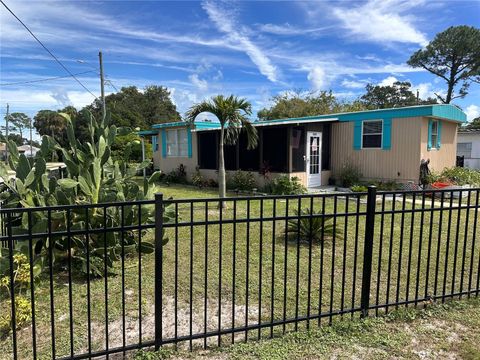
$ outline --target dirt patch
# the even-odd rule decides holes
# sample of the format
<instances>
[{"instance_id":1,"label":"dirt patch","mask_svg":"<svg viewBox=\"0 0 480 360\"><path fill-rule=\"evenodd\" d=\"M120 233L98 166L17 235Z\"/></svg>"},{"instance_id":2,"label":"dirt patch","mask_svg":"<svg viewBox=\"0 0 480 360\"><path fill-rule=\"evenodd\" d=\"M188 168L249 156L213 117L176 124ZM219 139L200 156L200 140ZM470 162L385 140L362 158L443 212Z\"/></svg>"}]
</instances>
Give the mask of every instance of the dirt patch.
<instances>
[{"instance_id":1,"label":"dirt patch","mask_svg":"<svg viewBox=\"0 0 480 360\"><path fill-rule=\"evenodd\" d=\"M206 327L205 322L204 304L193 304L191 318L191 331L190 327L190 307L188 303L177 303L176 318L174 297L163 297L162 329L164 341L175 337L190 336L190 330L193 335L217 331L219 327L219 316L221 312L221 329L231 329L233 317L235 327L244 326L247 317L250 324L258 322L258 307L249 306L247 315L245 305L234 305L230 301L222 300L222 305L220 310L216 299L208 299L207 304L207 310ZM154 308L152 304L148 309L147 314L142 317L141 324L141 333L143 342L155 339L155 313ZM110 348L122 346L123 340L123 321L121 317L108 323L109 343ZM139 343L140 325L139 318L126 316L125 321L125 333L127 345ZM101 323L92 323L92 335L99 346L105 346L105 325ZM207 340L207 345L218 345L218 336L210 336ZM197 339L192 342L194 347L204 346L204 339ZM188 340L178 344L179 349L186 349L190 346ZM244 333L235 333L235 339L244 339ZM223 338L231 339L231 335L223 335Z\"/></svg>"}]
</instances>

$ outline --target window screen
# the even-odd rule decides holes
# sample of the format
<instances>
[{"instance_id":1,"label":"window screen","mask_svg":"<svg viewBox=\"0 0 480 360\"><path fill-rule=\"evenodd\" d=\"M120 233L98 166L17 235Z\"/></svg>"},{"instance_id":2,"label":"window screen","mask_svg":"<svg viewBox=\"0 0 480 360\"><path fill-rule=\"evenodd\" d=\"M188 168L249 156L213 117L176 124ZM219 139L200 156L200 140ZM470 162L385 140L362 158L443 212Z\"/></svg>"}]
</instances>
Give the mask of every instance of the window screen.
<instances>
[{"instance_id":1,"label":"window screen","mask_svg":"<svg viewBox=\"0 0 480 360\"><path fill-rule=\"evenodd\" d=\"M432 121L431 134L431 147L433 148L437 148L438 140L438 121Z\"/></svg>"},{"instance_id":2,"label":"window screen","mask_svg":"<svg viewBox=\"0 0 480 360\"><path fill-rule=\"evenodd\" d=\"M187 129L174 129L172 130L167 130L166 135L167 144L166 145L167 153L167 157L184 157L188 156L188 144Z\"/></svg>"},{"instance_id":3,"label":"window screen","mask_svg":"<svg viewBox=\"0 0 480 360\"><path fill-rule=\"evenodd\" d=\"M301 172L305 171L305 131L304 127L294 127L292 130L291 140L292 154L292 172Z\"/></svg>"},{"instance_id":4,"label":"window screen","mask_svg":"<svg viewBox=\"0 0 480 360\"><path fill-rule=\"evenodd\" d=\"M240 134L238 142L239 150L239 169L247 171L258 171L260 166L260 140L258 145L253 149L248 150L248 145L247 136L243 130Z\"/></svg>"},{"instance_id":5,"label":"window screen","mask_svg":"<svg viewBox=\"0 0 480 360\"><path fill-rule=\"evenodd\" d=\"M472 143L470 142L466 143L458 143L457 146L457 156L463 156L466 158L471 158L472 148Z\"/></svg>"},{"instance_id":6,"label":"window screen","mask_svg":"<svg viewBox=\"0 0 480 360\"><path fill-rule=\"evenodd\" d=\"M288 132L286 127L275 127L263 129L263 148L262 146L263 154L263 161L270 167L271 171L278 172L288 172Z\"/></svg>"},{"instance_id":7,"label":"window screen","mask_svg":"<svg viewBox=\"0 0 480 360\"><path fill-rule=\"evenodd\" d=\"M362 148L381 148L382 144L382 137L383 123L380 119L379 121L363 121L362 138Z\"/></svg>"}]
</instances>

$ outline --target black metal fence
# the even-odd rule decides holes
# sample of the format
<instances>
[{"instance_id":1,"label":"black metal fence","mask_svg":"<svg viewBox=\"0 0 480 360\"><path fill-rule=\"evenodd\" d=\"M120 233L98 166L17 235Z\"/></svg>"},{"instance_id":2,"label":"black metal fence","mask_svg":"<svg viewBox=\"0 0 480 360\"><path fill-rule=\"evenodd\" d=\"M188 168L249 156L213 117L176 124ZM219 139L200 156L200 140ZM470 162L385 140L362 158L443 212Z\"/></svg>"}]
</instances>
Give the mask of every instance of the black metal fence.
<instances>
[{"instance_id":1,"label":"black metal fence","mask_svg":"<svg viewBox=\"0 0 480 360\"><path fill-rule=\"evenodd\" d=\"M8 292L3 286L0 298L2 309L10 309L11 322L16 325L0 339L0 350L14 358L52 358L79 359L120 353L139 348L169 346L194 348L276 336L287 332L330 323L339 318L379 314L400 306L419 305L480 294L480 247L476 241L479 225L479 189L378 192L370 187L368 193L317 194L294 196L239 197L223 199L224 208L219 211L219 199L165 199L158 194L154 201L0 210L7 232L1 239L9 244L0 255L9 262L2 268L8 279ZM15 254L26 253L24 266ZM173 219L165 216L167 212L175 213Z\"/></svg>"}]
</instances>

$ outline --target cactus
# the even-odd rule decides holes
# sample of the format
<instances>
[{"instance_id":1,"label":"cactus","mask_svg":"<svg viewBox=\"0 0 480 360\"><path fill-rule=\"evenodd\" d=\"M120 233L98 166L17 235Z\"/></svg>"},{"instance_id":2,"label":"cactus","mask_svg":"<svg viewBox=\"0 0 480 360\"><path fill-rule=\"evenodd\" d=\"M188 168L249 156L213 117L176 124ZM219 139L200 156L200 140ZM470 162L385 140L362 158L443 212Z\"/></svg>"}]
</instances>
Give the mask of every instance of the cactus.
<instances>
[{"instance_id":1,"label":"cactus","mask_svg":"<svg viewBox=\"0 0 480 360\"><path fill-rule=\"evenodd\" d=\"M52 137L43 136L40 150L32 162L19 152L14 142L9 141L9 166L15 173L15 180L9 178L8 168L4 164L0 164L0 176L10 191L4 192L4 207L37 207L76 204L80 205L144 200L153 198L154 184L160 173L156 172L144 181L143 186L139 186L134 179L136 173L149 165L150 161L145 161L135 168L129 168L126 163L112 160L110 148L117 135L125 135L132 131L128 128L118 128L110 123L108 115L104 121L97 122L90 113L88 117L89 142L80 143L75 135L73 123L68 114L62 114L67 124L68 149L61 147ZM129 230L121 234L117 232L93 233L88 236L82 235L68 236L53 236L50 244L47 238L34 238L33 243L35 251L35 264L43 264L45 256L49 253L49 247L53 246L56 263L62 263L71 255L73 261L83 272L87 273L87 247L90 255L90 271L93 275L104 276L105 253L107 253L106 262L109 268L120 256L122 249L127 252L140 251L147 254L154 250L154 245L149 242L138 243L138 230ZM68 215L66 210L52 210L49 217L47 211L33 211L30 225L27 212L23 212L21 217L11 220L12 232L16 234L27 234L31 225L33 233L46 233L49 228L56 232L72 229L85 229L88 223L89 229L107 228L139 225L154 221L154 205L131 205L125 206L73 208ZM45 159L54 150L62 154L68 173L67 178L59 179L48 175ZM164 211L164 222L171 221L174 215L168 206ZM26 249L15 249L26 253ZM164 235L163 242L168 242Z\"/></svg>"}]
</instances>

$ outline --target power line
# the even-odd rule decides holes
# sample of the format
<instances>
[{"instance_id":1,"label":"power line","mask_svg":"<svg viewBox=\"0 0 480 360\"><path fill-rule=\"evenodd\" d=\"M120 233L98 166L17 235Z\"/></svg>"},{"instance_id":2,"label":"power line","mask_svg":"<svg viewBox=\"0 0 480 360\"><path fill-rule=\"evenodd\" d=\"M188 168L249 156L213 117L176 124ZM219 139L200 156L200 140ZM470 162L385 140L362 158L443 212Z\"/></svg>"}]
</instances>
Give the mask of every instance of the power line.
<instances>
[{"instance_id":1,"label":"power line","mask_svg":"<svg viewBox=\"0 0 480 360\"><path fill-rule=\"evenodd\" d=\"M43 44L28 27L9 7L5 4L3 0L0 0L1 4L19 21L22 25L32 36L44 49L44 50L48 52L61 67L73 78L88 92L96 99L98 97L90 91L69 69Z\"/></svg>"},{"instance_id":2,"label":"power line","mask_svg":"<svg viewBox=\"0 0 480 360\"><path fill-rule=\"evenodd\" d=\"M17 85L33 83L41 82L45 81L49 81L64 78L68 78L72 76L68 75L65 75L67 76L60 76L48 78L46 78L34 80L19 82L8 83L0 84L0 86L6 86ZM97 72L97 70L91 70L87 71L76 73L73 75L80 75L88 73Z\"/></svg>"}]
</instances>

